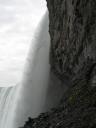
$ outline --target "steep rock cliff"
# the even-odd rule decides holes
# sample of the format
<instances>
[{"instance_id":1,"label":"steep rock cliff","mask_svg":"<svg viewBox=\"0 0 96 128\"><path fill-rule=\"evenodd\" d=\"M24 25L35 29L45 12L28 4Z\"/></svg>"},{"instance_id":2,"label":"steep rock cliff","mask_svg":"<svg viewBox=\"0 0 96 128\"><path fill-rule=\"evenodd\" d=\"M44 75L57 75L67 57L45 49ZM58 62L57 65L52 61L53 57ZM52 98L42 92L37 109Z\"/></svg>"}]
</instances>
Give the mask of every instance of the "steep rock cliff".
<instances>
[{"instance_id":1,"label":"steep rock cliff","mask_svg":"<svg viewBox=\"0 0 96 128\"><path fill-rule=\"evenodd\" d=\"M63 85L63 83L66 78L66 82L68 82L69 88L62 98L60 103L58 107L54 109L50 110L50 112L44 113L42 114L38 117L34 119L29 118L29 120L28 120L23 128L95 128L96 126L96 0L47 0L47 4L49 11L49 18L50 22L49 27L49 31L51 39L50 57L51 71L53 73L61 80Z\"/></svg>"}]
</instances>

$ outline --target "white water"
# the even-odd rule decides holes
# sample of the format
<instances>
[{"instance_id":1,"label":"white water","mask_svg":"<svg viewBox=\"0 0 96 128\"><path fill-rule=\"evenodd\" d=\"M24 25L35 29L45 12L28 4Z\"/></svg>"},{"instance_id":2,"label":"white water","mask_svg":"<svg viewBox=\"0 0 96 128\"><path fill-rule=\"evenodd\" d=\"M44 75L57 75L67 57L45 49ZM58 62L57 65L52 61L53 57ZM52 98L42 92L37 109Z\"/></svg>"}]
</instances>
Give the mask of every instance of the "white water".
<instances>
[{"instance_id":1,"label":"white water","mask_svg":"<svg viewBox=\"0 0 96 128\"><path fill-rule=\"evenodd\" d=\"M16 93L16 90L17 86L13 87L5 88L0 88L0 128L11 128L9 127L13 121L13 115L12 114L14 113L12 113L14 109L13 105L14 107L14 101ZM7 123L8 121L8 125Z\"/></svg>"},{"instance_id":2,"label":"white water","mask_svg":"<svg viewBox=\"0 0 96 128\"><path fill-rule=\"evenodd\" d=\"M34 35L34 39L32 40L32 44L27 60L25 67L24 75L22 84L18 86L14 87L6 88L1 88L0 93L0 128L17 128L21 126L22 126L29 116L34 117L36 117L39 113L43 112L43 107L45 102L46 94L48 86L49 70L50 70L49 61L49 52L50 40L48 30L48 14L46 14L41 21L38 26L36 31Z\"/></svg>"},{"instance_id":3,"label":"white water","mask_svg":"<svg viewBox=\"0 0 96 128\"><path fill-rule=\"evenodd\" d=\"M24 122L29 116L34 117L35 117L41 112L42 112L43 107L45 100L47 88L48 83L49 71L49 50L50 40L48 32L48 15L46 14L41 21L38 26L36 31L34 40L32 40L32 46L29 53L27 60L27 63L25 67L27 67L24 74L25 74L24 77L22 85L20 88L20 91L18 97L18 103L16 109L15 124L16 128L18 126L23 126L21 125L25 123Z\"/></svg>"}]
</instances>

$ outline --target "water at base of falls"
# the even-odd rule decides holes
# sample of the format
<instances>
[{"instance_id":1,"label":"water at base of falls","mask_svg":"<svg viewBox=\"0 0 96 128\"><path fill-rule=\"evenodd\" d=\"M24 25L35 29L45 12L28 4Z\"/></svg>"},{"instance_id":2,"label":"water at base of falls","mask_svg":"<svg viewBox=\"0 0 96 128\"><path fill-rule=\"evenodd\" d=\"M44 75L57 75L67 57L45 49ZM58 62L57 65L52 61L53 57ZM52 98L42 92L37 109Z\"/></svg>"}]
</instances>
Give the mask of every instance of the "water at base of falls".
<instances>
[{"instance_id":1,"label":"water at base of falls","mask_svg":"<svg viewBox=\"0 0 96 128\"><path fill-rule=\"evenodd\" d=\"M15 87L3 88L0 89L0 128L17 128L22 126L29 116L32 117L36 117L39 113L43 112L43 108L45 100L47 88L48 88L48 82L50 66L49 65L49 53L50 39L48 31L48 21L49 23L48 17L48 13L46 13L46 14L41 21L39 25L35 34L34 35L34 40L32 40L32 44L27 60L25 68L24 77L21 85Z\"/></svg>"}]
</instances>

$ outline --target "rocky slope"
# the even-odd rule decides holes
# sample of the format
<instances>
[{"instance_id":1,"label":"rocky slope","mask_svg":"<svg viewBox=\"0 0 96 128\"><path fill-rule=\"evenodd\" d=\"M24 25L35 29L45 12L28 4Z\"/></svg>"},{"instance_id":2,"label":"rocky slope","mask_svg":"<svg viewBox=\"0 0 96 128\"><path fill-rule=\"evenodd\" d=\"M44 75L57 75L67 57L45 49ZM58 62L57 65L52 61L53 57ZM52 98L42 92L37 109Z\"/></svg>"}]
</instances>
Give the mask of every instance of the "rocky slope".
<instances>
[{"instance_id":1,"label":"rocky slope","mask_svg":"<svg viewBox=\"0 0 96 128\"><path fill-rule=\"evenodd\" d=\"M49 11L49 21L50 19L49 31L51 39L50 57L51 71L53 73L61 80L63 85L65 78L68 83L70 87L67 91L63 96L60 103L57 108L55 108L46 113L43 113L38 117L34 119L29 118L28 120L22 128L96 128L96 0L47 0L47 4Z\"/></svg>"}]
</instances>

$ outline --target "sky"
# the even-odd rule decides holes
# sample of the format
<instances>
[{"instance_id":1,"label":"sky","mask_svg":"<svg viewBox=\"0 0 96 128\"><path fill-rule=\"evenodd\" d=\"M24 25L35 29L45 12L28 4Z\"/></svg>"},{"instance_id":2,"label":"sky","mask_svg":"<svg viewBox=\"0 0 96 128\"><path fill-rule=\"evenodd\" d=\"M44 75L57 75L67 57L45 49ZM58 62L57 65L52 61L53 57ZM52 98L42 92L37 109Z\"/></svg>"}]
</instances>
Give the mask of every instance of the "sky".
<instances>
[{"instance_id":1,"label":"sky","mask_svg":"<svg viewBox=\"0 0 96 128\"><path fill-rule=\"evenodd\" d=\"M0 87L5 87L14 86L21 82L24 66L26 59L27 55L30 45L30 43L32 47L32 43L33 34L36 28L36 27L40 20L43 14L45 13L46 9L46 4L45 0L0 0Z\"/></svg>"}]
</instances>

